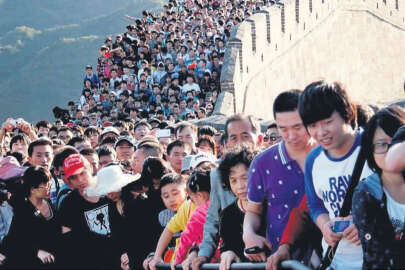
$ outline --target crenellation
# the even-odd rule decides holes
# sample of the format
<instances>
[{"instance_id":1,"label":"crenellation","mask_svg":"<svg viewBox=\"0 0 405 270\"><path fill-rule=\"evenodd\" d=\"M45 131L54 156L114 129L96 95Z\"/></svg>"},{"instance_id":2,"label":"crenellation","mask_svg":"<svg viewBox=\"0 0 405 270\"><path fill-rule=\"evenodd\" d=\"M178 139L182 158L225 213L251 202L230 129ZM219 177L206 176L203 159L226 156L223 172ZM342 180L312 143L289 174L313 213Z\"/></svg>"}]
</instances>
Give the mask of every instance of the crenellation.
<instances>
[{"instance_id":1,"label":"crenellation","mask_svg":"<svg viewBox=\"0 0 405 270\"><path fill-rule=\"evenodd\" d=\"M359 0L283 0L284 5L274 5L256 13L235 28L227 45L221 78L221 89L229 94L233 95L233 106L226 106L233 108L235 112L253 113L263 118L268 118L269 103L280 90L302 87L311 80L324 76L341 79L356 86L365 81L368 88L376 89L382 85L389 85L399 87L403 82L399 83L397 78L400 71L393 71L385 77L378 73L381 69L372 66L378 63L382 65L389 65L390 61L405 70L405 64L400 63L395 56L405 54L399 48L386 53L387 59L382 59L381 54L371 55L374 50L378 51L378 47L369 43L373 41L373 33L382 32L378 28L390 29L394 26L395 30L387 36L387 40L405 40L405 14L398 0ZM333 69L329 63L341 64L345 61L354 66L345 70L339 67ZM360 43L352 44L357 39L364 39L367 44ZM364 66L367 61L374 62L365 71ZM384 81L384 83L377 82L376 79ZM385 98L376 95L380 100ZM365 78L371 78L370 83Z\"/></svg>"}]
</instances>

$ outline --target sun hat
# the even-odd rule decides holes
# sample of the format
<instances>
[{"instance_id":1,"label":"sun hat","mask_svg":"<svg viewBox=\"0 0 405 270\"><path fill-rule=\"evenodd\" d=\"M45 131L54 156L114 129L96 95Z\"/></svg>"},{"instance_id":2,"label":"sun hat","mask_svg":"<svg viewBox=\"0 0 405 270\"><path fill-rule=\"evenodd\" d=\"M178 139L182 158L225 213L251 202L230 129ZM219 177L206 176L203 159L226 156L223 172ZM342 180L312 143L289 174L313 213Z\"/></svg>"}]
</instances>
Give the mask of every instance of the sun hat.
<instances>
[{"instance_id":1,"label":"sun hat","mask_svg":"<svg viewBox=\"0 0 405 270\"><path fill-rule=\"evenodd\" d=\"M108 193L121 191L122 188L132 182L136 181L140 178L140 174L133 175L131 174L124 174L120 166L118 165L112 165L105 167L98 171L97 176L96 184L88 187L84 191L87 196L103 196L108 194Z\"/></svg>"}]
</instances>

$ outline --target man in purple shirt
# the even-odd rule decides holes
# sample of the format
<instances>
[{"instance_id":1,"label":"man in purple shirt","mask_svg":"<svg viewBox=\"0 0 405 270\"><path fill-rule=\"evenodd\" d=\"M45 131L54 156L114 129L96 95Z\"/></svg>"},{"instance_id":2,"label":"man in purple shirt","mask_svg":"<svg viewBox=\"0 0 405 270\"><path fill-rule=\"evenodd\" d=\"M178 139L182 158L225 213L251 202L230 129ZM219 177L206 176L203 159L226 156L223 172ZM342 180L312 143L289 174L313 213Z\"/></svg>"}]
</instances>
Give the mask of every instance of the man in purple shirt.
<instances>
[{"instance_id":1,"label":"man in purple shirt","mask_svg":"<svg viewBox=\"0 0 405 270\"><path fill-rule=\"evenodd\" d=\"M304 175L303 170L306 156L314 146L314 144L307 132L298 113L298 101L301 91L297 90L292 90L281 93L275 100L273 106L274 117L283 140L280 143L273 146L263 152L254 159L249 169L248 184L248 204L244 222L243 237L246 248L258 247L262 248L266 246L271 250L276 250L292 209L298 206L305 193L304 182ZM262 214L266 214L266 225L267 237L265 238L256 233L259 229ZM250 260L255 261L265 261L266 257L264 252L253 254L247 254ZM267 213L263 213L263 209L267 209Z\"/></svg>"}]
</instances>

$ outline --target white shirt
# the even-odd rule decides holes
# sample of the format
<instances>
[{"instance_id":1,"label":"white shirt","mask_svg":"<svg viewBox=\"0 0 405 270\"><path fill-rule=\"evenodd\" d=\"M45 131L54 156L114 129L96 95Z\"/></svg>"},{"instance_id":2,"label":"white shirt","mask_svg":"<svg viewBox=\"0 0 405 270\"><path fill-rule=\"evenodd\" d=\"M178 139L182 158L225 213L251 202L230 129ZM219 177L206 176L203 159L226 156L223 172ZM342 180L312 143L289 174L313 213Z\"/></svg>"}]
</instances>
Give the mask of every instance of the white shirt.
<instances>
[{"instance_id":1,"label":"white shirt","mask_svg":"<svg viewBox=\"0 0 405 270\"><path fill-rule=\"evenodd\" d=\"M387 209L389 217L394 228L394 230L396 234L400 234L404 230L405 222L405 204L400 203L393 199L389 193L384 189L387 199Z\"/></svg>"}]
</instances>

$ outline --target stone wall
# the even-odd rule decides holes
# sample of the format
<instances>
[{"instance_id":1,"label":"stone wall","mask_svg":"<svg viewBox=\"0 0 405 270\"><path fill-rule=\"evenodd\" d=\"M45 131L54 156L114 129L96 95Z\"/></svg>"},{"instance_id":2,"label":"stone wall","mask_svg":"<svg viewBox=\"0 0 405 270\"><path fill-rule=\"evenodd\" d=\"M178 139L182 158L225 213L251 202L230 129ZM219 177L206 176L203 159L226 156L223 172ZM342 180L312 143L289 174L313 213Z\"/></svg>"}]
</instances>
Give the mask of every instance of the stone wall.
<instances>
[{"instance_id":1,"label":"stone wall","mask_svg":"<svg viewBox=\"0 0 405 270\"><path fill-rule=\"evenodd\" d=\"M213 114L228 115L241 112L254 115L263 119L272 119L272 102L279 93L285 90L295 88L301 89L314 80L321 78L340 81L344 83L353 99L360 102L373 104L392 101L402 97L405 72L405 2L401 0L284 0L284 6L275 5L253 15L235 28L227 45L221 78L221 95Z\"/></svg>"}]
</instances>

